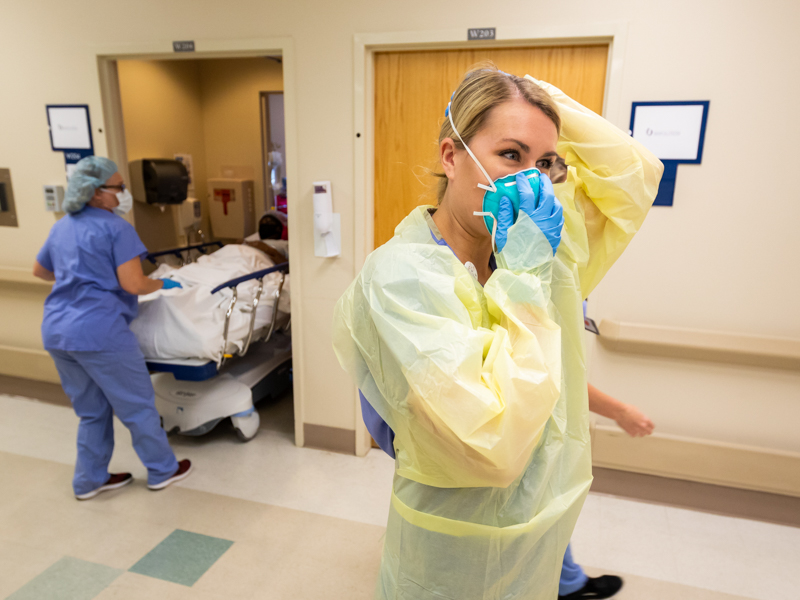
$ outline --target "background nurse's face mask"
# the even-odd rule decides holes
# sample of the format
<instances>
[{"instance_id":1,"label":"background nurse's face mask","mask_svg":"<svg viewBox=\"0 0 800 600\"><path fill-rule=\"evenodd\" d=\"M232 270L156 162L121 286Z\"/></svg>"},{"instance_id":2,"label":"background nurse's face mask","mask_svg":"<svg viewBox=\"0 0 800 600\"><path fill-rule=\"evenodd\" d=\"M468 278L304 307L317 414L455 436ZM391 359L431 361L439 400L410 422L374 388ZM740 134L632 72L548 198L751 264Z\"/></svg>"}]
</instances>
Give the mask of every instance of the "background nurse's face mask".
<instances>
[{"instance_id":1,"label":"background nurse's face mask","mask_svg":"<svg viewBox=\"0 0 800 600\"><path fill-rule=\"evenodd\" d=\"M118 206L113 208L113 212L118 215L122 216L128 213L132 209L133 203L133 198L129 190L125 189L125 190L117 193L116 196L119 202Z\"/></svg>"},{"instance_id":2,"label":"background nurse's face mask","mask_svg":"<svg viewBox=\"0 0 800 600\"><path fill-rule=\"evenodd\" d=\"M478 183L477 187L485 190L482 207L482 211L476 211L473 215L483 217L487 229L492 235L492 247L495 248L495 240L500 201L503 196L508 197L512 204L515 222L519 212L520 200L516 182L516 173L511 174L492 180L478 159L461 137L453 121L451 107L448 103L447 115L454 131L466 150L488 181L489 185ZM537 169L533 168L521 171L531 180L531 186L537 197L536 203L538 206L538 198L539 190L538 179L541 172Z\"/></svg>"}]
</instances>

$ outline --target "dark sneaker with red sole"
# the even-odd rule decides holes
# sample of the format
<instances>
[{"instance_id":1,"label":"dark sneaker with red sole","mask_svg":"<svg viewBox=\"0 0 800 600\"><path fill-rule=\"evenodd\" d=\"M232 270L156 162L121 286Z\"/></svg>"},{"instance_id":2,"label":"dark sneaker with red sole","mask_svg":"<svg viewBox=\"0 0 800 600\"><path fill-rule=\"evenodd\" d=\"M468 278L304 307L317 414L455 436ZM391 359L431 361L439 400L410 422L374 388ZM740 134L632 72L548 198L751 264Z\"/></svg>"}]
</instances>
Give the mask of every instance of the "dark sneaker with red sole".
<instances>
[{"instance_id":1,"label":"dark sneaker with red sole","mask_svg":"<svg viewBox=\"0 0 800 600\"><path fill-rule=\"evenodd\" d=\"M183 459L178 464L178 470L170 478L160 483L152 485L148 484L148 489L155 491L160 490L165 488L173 483L183 480L191 473L192 469L191 461L187 459Z\"/></svg>"},{"instance_id":2,"label":"dark sneaker with red sole","mask_svg":"<svg viewBox=\"0 0 800 600\"><path fill-rule=\"evenodd\" d=\"M89 492L82 494L76 494L75 498L79 500L87 500L93 498L103 492L120 488L132 482L134 477L129 473L116 473L111 475L105 484Z\"/></svg>"},{"instance_id":3,"label":"dark sneaker with red sole","mask_svg":"<svg viewBox=\"0 0 800 600\"><path fill-rule=\"evenodd\" d=\"M600 600L612 597L619 592L623 585L623 580L619 577L611 575L605 575L595 578L589 578L584 587L577 591L566 595L558 596L558 600Z\"/></svg>"}]
</instances>

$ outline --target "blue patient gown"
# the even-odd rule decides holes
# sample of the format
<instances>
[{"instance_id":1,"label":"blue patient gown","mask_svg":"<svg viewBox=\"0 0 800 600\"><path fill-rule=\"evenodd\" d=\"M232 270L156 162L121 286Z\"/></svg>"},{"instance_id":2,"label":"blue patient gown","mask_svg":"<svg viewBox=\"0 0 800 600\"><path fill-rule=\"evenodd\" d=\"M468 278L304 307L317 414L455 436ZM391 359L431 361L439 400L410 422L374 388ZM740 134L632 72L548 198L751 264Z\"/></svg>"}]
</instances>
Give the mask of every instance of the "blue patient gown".
<instances>
[{"instance_id":1,"label":"blue patient gown","mask_svg":"<svg viewBox=\"0 0 800 600\"><path fill-rule=\"evenodd\" d=\"M78 431L78 451L73 486L76 495L87 493L106 483L110 476L108 466L114 448L113 419L115 413L131 432L133 447L148 470L148 484L157 484L171 477L178 469L177 460L169 445L154 403L154 392L142 353L129 325L138 312L138 298L120 288L116 273L117 267L132 259L142 257L148 252L132 226L119 216L97 208L86 207L80 211L66 216L54 225L45 244L37 256L38 263L55 274L56 281L45 303L42 333L44 345L54 360L64 389L80 419Z\"/></svg>"}]
</instances>

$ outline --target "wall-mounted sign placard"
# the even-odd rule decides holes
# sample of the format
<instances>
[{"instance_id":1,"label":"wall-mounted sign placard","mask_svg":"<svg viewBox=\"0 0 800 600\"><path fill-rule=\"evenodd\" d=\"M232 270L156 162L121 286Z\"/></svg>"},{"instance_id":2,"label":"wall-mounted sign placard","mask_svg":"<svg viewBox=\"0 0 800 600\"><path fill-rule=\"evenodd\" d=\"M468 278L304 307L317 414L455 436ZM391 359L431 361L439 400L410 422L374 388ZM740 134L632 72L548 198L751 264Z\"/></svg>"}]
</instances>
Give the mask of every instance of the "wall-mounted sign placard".
<instances>
[{"instance_id":1,"label":"wall-mounted sign placard","mask_svg":"<svg viewBox=\"0 0 800 600\"><path fill-rule=\"evenodd\" d=\"M630 129L633 137L656 155L664 164L665 168L654 205L671 206L673 202L674 190L678 164L701 164L710 101L675 101L673 102L633 102Z\"/></svg>"},{"instance_id":2,"label":"wall-mounted sign placard","mask_svg":"<svg viewBox=\"0 0 800 600\"><path fill-rule=\"evenodd\" d=\"M173 41L173 48L174 52L195 52L195 41Z\"/></svg>"},{"instance_id":3,"label":"wall-mounted sign placard","mask_svg":"<svg viewBox=\"0 0 800 600\"><path fill-rule=\"evenodd\" d=\"M93 150L92 136L88 105L46 105L51 142L52 151L83 150Z\"/></svg>"},{"instance_id":4,"label":"wall-mounted sign placard","mask_svg":"<svg viewBox=\"0 0 800 600\"><path fill-rule=\"evenodd\" d=\"M47 105L46 109L50 134L51 150L64 153L67 176L68 179L74 169L75 164L83 158L94 154L89 109L88 105Z\"/></svg>"},{"instance_id":5,"label":"wall-mounted sign placard","mask_svg":"<svg viewBox=\"0 0 800 600\"><path fill-rule=\"evenodd\" d=\"M492 40L496 39L496 28L472 28L468 29L468 41L485 40Z\"/></svg>"}]
</instances>

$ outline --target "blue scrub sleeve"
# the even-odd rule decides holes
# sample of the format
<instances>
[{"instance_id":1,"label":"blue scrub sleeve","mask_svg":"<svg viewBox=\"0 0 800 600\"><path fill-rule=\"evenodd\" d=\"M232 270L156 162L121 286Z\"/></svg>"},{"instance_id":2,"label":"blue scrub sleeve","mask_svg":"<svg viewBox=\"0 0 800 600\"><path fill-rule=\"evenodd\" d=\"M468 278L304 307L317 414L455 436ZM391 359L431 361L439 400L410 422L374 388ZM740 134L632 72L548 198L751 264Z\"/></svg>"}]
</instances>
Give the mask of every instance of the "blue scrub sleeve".
<instances>
[{"instance_id":1,"label":"blue scrub sleeve","mask_svg":"<svg viewBox=\"0 0 800 600\"><path fill-rule=\"evenodd\" d=\"M394 459L395 455L393 444L395 435L393 431L369 403L359 389L359 394L362 411L362 417L369 432L373 438L384 452Z\"/></svg>"},{"instance_id":2,"label":"blue scrub sleeve","mask_svg":"<svg viewBox=\"0 0 800 600\"><path fill-rule=\"evenodd\" d=\"M40 250L37 255L36 260L39 264L50 272L54 272L54 266L50 255L49 242L49 236L48 239Z\"/></svg>"},{"instance_id":3,"label":"blue scrub sleeve","mask_svg":"<svg viewBox=\"0 0 800 600\"><path fill-rule=\"evenodd\" d=\"M148 251L132 226L123 220L123 226L120 227L113 241L113 255L115 268L137 257L143 258L147 255Z\"/></svg>"}]
</instances>

